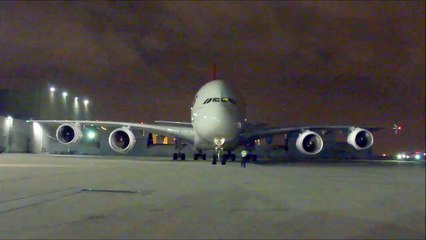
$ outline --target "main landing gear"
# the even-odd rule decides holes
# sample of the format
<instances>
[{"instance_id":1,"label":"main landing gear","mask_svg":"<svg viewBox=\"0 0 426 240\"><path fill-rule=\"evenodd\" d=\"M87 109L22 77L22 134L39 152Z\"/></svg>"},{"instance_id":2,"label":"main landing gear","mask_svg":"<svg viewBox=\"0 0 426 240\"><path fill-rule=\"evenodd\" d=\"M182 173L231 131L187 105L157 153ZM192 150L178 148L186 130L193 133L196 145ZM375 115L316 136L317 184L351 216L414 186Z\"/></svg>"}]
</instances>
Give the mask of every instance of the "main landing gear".
<instances>
[{"instance_id":1,"label":"main landing gear","mask_svg":"<svg viewBox=\"0 0 426 240\"><path fill-rule=\"evenodd\" d=\"M185 157L185 153L173 153L173 160L178 160L180 157L181 160L185 160L186 156Z\"/></svg>"},{"instance_id":2,"label":"main landing gear","mask_svg":"<svg viewBox=\"0 0 426 240\"><path fill-rule=\"evenodd\" d=\"M172 159L174 160L178 160L180 158L181 160L185 160L186 156L184 155L186 154L181 152L182 150L186 145L186 144L182 142L177 139L176 138L175 145L175 151L178 151L174 153L173 154Z\"/></svg>"},{"instance_id":3,"label":"main landing gear","mask_svg":"<svg viewBox=\"0 0 426 240\"><path fill-rule=\"evenodd\" d=\"M206 160L206 155L204 152L203 154L201 150L199 150L198 153L194 153L194 160L198 160L200 157L202 160Z\"/></svg>"},{"instance_id":4,"label":"main landing gear","mask_svg":"<svg viewBox=\"0 0 426 240\"><path fill-rule=\"evenodd\" d=\"M254 162L258 161L257 160L257 155L255 154L249 154L245 157L246 159L246 161L250 161L251 160Z\"/></svg>"},{"instance_id":5,"label":"main landing gear","mask_svg":"<svg viewBox=\"0 0 426 240\"><path fill-rule=\"evenodd\" d=\"M248 161L253 160L251 161L256 162L257 160L257 155L252 152L255 152L255 146L254 142L252 142L250 143L245 145L245 149L246 149L245 151L249 153L245 156L241 156L247 160L245 161Z\"/></svg>"}]
</instances>

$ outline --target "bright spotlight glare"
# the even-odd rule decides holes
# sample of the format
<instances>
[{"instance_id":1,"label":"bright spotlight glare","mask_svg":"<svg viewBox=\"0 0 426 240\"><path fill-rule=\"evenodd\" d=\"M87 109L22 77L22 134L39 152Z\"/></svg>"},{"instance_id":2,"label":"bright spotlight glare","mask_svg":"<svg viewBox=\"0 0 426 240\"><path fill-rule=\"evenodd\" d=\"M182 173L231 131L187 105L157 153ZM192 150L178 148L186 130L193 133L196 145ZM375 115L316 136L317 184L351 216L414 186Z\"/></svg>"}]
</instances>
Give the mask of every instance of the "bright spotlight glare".
<instances>
[{"instance_id":1,"label":"bright spotlight glare","mask_svg":"<svg viewBox=\"0 0 426 240\"><path fill-rule=\"evenodd\" d=\"M419 154L416 154L415 157L416 160L420 160L420 158L421 158Z\"/></svg>"},{"instance_id":2,"label":"bright spotlight glare","mask_svg":"<svg viewBox=\"0 0 426 240\"><path fill-rule=\"evenodd\" d=\"M13 117L12 116L8 116L6 119L5 124L6 124L6 128L8 128L12 127L13 123Z\"/></svg>"},{"instance_id":3,"label":"bright spotlight glare","mask_svg":"<svg viewBox=\"0 0 426 240\"><path fill-rule=\"evenodd\" d=\"M55 92L57 90L53 87L50 87L50 92Z\"/></svg>"},{"instance_id":4,"label":"bright spotlight glare","mask_svg":"<svg viewBox=\"0 0 426 240\"><path fill-rule=\"evenodd\" d=\"M36 122L33 123L33 127L34 135L37 136L41 136L43 131L43 130L40 124Z\"/></svg>"},{"instance_id":5,"label":"bright spotlight glare","mask_svg":"<svg viewBox=\"0 0 426 240\"><path fill-rule=\"evenodd\" d=\"M67 92L63 92L62 95L63 97L67 97L68 95L68 93Z\"/></svg>"},{"instance_id":6,"label":"bright spotlight glare","mask_svg":"<svg viewBox=\"0 0 426 240\"><path fill-rule=\"evenodd\" d=\"M400 155L399 153L397 156L398 159L401 159L402 157L401 153Z\"/></svg>"},{"instance_id":7,"label":"bright spotlight glare","mask_svg":"<svg viewBox=\"0 0 426 240\"><path fill-rule=\"evenodd\" d=\"M89 131L87 135L88 138L90 139L94 139L96 137L96 133L93 131Z\"/></svg>"},{"instance_id":8,"label":"bright spotlight glare","mask_svg":"<svg viewBox=\"0 0 426 240\"><path fill-rule=\"evenodd\" d=\"M78 101L78 97L75 97L74 100L77 101Z\"/></svg>"},{"instance_id":9,"label":"bright spotlight glare","mask_svg":"<svg viewBox=\"0 0 426 240\"><path fill-rule=\"evenodd\" d=\"M89 104L89 100L85 99L84 102L85 105Z\"/></svg>"}]
</instances>

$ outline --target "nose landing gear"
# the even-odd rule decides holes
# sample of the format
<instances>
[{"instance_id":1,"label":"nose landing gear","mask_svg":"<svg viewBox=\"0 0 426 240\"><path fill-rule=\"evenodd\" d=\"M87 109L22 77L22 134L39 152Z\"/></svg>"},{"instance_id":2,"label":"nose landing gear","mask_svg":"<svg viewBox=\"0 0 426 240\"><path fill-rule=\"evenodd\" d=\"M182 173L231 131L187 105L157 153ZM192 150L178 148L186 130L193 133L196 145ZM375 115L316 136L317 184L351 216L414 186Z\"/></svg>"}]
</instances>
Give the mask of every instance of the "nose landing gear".
<instances>
[{"instance_id":1,"label":"nose landing gear","mask_svg":"<svg viewBox=\"0 0 426 240\"><path fill-rule=\"evenodd\" d=\"M213 165L216 165L219 158L221 160L221 164L224 165L226 165L227 157L226 159L224 155L223 157L222 155L223 149L223 147L222 147L225 141L225 138L216 138L214 139L215 147L215 151L217 153L213 155L212 162ZM222 156L222 158L220 157Z\"/></svg>"}]
</instances>

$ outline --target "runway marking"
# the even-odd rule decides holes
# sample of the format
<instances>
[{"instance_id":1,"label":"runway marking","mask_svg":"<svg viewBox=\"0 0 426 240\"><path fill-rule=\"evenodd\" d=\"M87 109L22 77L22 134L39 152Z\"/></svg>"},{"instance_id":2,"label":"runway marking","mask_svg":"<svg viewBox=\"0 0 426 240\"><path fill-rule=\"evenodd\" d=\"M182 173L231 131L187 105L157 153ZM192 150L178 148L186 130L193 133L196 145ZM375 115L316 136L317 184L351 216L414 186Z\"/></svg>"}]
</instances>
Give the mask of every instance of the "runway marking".
<instances>
[{"instance_id":1,"label":"runway marking","mask_svg":"<svg viewBox=\"0 0 426 240\"><path fill-rule=\"evenodd\" d=\"M42 193L38 195L27 197L20 199L13 200L7 201L0 203L0 214L1 214L32 206L52 201L73 195L77 194L79 193L78 189L72 188L60 190L55 191L46 193Z\"/></svg>"},{"instance_id":2,"label":"runway marking","mask_svg":"<svg viewBox=\"0 0 426 240\"><path fill-rule=\"evenodd\" d=\"M138 193L138 191L128 190L124 190L108 189L81 189L81 192L96 192L113 193Z\"/></svg>"}]
</instances>

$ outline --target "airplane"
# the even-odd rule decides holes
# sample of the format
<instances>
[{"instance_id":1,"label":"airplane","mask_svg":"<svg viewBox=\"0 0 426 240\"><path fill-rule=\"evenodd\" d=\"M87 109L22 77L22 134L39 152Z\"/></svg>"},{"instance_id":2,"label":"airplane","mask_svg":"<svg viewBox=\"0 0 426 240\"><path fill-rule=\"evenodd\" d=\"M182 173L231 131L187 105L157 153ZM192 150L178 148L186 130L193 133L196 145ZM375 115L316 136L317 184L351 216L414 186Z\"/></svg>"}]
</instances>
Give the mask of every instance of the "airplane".
<instances>
[{"instance_id":1,"label":"airplane","mask_svg":"<svg viewBox=\"0 0 426 240\"><path fill-rule=\"evenodd\" d=\"M112 126L116 128L109 134L108 143L112 150L119 153L126 153L132 150L135 145L136 139L133 131L140 130L177 139L175 145L176 152L172 156L173 160L185 160L185 155L181 150L188 145L195 149L194 160L202 159L206 160L206 150L214 150L211 163L215 166L219 160L224 166L229 158L234 162L237 156L232 153L238 146L244 146L248 153L247 159L256 161L258 156L254 153L254 140L265 138L280 134L296 134L297 138L295 142L297 150L305 155L318 155L324 147L324 142L319 132L337 130L347 132L347 143L351 145L357 150L363 150L368 149L373 145L374 139L372 132L381 129L376 127L340 126L306 126L284 127L268 127L264 124L254 124L246 121L244 100L234 87L224 80L216 79L205 83L195 95L191 108L191 122L156 121L151 124L126 122L75 120L30 120L26 122L36 122L42 124L58 124L56 131L56 139L63 144L74 144L83 138L82 125Z\"/></svg>"}]
</instances>

